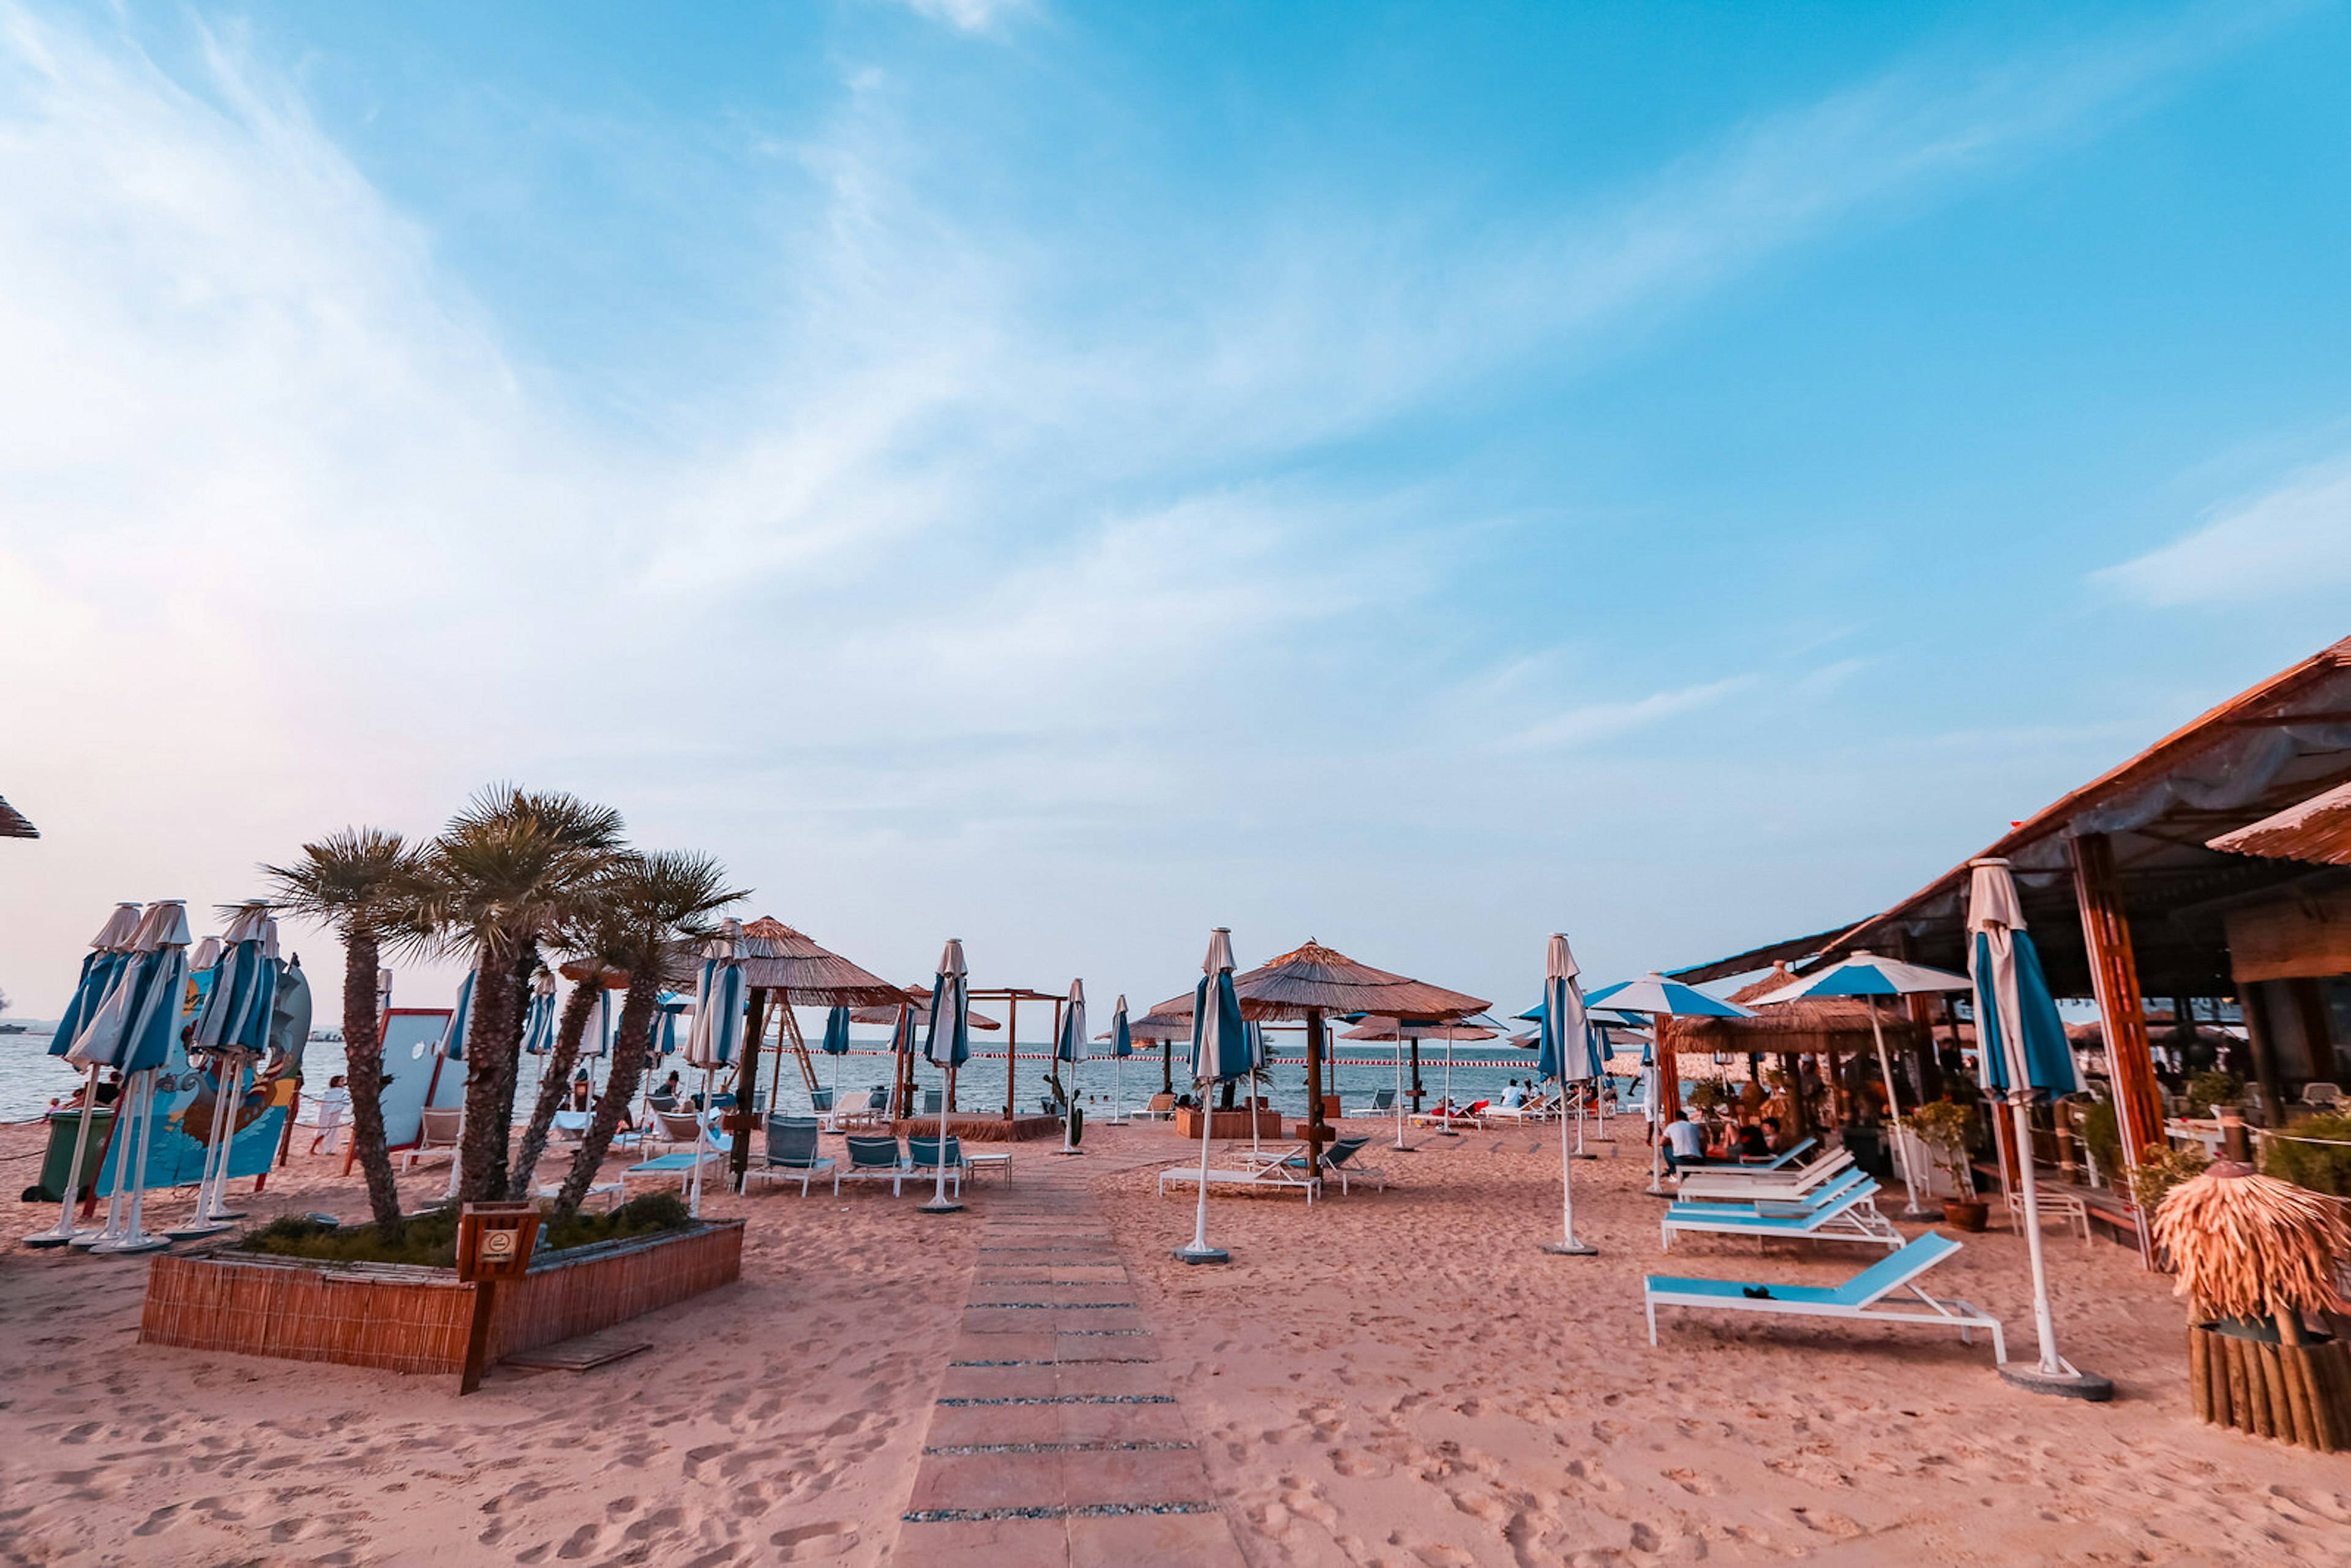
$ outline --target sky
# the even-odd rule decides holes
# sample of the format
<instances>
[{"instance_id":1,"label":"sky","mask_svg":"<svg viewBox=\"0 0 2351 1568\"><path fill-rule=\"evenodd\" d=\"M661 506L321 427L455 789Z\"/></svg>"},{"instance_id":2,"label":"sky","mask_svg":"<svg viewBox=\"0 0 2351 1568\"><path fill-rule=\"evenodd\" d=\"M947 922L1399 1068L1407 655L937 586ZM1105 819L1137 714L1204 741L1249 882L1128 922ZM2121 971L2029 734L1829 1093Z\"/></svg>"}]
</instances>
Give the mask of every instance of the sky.
<instances>
[{"instance_id":1,"label":"sky","mask_svg":"<svg viewBox=\"0 0 2351 1568\"><path fill-rule=\"evenodd\" d=\"M1213 925L1250 965L1312 936L1374 965L1522 1006L1560 929L1594 982L1695 962L1873 913L2209 706L2351 631L2351 13L2343 5L1086 5L1069 0L852 0L799 5L0 4L0 789L45 835L0 844L0 984L22 1016L54 1016L85 944L117 899L234 903L306 840L356 822L425 836L491 782L569 789L620 809L641 844L711 851L769 913L893 980L926 977L945 937L964 937L975 981L1155 1001L1187 988ZM332 1018L340 957L322 934L290 932ZM442 1001L448 968L409 971L401 1001Z\"/></svg>"}]
</instances>

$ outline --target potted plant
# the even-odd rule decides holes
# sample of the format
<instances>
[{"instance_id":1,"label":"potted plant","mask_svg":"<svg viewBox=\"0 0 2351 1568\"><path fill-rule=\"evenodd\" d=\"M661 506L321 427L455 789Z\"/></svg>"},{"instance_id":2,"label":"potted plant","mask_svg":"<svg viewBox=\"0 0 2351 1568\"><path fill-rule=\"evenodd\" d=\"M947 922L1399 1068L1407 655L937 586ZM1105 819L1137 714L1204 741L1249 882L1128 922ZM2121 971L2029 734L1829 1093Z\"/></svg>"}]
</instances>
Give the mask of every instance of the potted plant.
<instances>
[{"instance_id":1,"label":"potted plant","mask_svg":"<svg viewBox=\"0 0 2351 1568\"><path fill-rule=\"evenodd\" d=\"M1956 1228L1972 1233L1986 1228L1989 1205L1976 1195L1969 1153L1974 1132L1974 1114L1971 1107L1946 1100L1923 1103L1900 1119L1902 1126L1930 1150L1936 1162L1950 1178L1955 1191L1962 1196L1946 1198L1942 1203L1946 1220Z\"/></svg>"}]
</instances>

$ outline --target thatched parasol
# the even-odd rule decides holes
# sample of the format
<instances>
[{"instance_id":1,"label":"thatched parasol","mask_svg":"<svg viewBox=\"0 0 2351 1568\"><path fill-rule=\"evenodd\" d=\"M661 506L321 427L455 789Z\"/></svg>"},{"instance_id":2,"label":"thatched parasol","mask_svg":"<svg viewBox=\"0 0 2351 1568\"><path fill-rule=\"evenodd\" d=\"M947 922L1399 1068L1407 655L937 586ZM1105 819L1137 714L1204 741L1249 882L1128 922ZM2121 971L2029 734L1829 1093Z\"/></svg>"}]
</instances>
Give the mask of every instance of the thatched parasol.
<instances>
[{"instance_id":1,"label":"thatched parasol","mask_svg":"<svg viewBox=\"0 0 2351 1568\"><path fill-rule=\"evenodd\" d=\"M862 1006L853 1008L851 1013L852 1022L877 1025L895 1025L901 1002L894 1002L886 1006ZM929 1020L930 990L926 988L908 988L898 992L904 1004L913 1007L915 1025L925 1028ZM972 1009L967 1016L969 1027L976 1030L997 1030L1003 1027L1001 1022ZM1188 1023L1184 1027L1188 1034Z\"/></svg>"},{"instance_id":2,"label":"thatched parasol","mask_svg":"<svg viewBox=\"0 0 2351 1568\"><path fill-rule=\"evenodd\" d=\"M0 799L0 837L37 839L41 835L32 822L10 806L4 799Z\"/></svg>"},{"instance_id":3,"label":"thatched parasol","mask_svg":"<svg viewBox=\"0 0 2351 1568\"><path fill-rule=\"evenodd\" d=\"M783 1030L790 1040L812 1095L819 1085L792 1009L798 1006L824 1007L895 1004L904 1000L906 993L772 917L762 916L742 927L743 978L749 996L749 1022L737 1084L737 1105L747 1111L754 1102L758 1063L765 1031L767 1009L771 998L778 1005ZM738 1187L747 1168L752 1119L748 1114L737 1115L728 1163Z\"/></svg>"},{"instance_id":4,"label":"thatched parasol","mask_svg":"<svg viewBox=\"0 0 2351 1568\"><path fill-rule=\"evenodd\" d=\"M1172 1012L1164 1006L1130 1023L1130 1037L1135 1040L1158 1041L1162 1044L1163 1062L1163 1093L1173 1094L1172 1048L1176 1040L1188 1040L1192 1031L1190 1013L1191 999L1188 994L1183 999L1182 1013Z\"/></svg>"},{"instance_id":5,"label":"thatched parasol","mask_svg":"<svg viewBox=\"0 0 2351 1568\"><path fill-rule=\"evenodd\" d=\"M1307 1026L1308 1141L1316 1152L1332 1137L1323 1117L1322 1071L1325 1016L1360 1013L1437 1023L1455 1021L1485 1010L1490 1002L1364 965L1310 939L1307 943L1234 979L1245 1017L1253 1021L1303 1020ZM1192 1001L1188 995L1160 1005L1153 1014L1178 1012L1188 1020Z\"/></svg>"},{"instance_id":6,"label":"thatched parasol","mask_svg":"<svg viewBox=\"0 0 2351 1568\"><path fill-rule=\"evenodd\" d=\"M1405 1095L1403 1084L1405 1062L1404 1042L1411 1041L1415 1082L1415 1111L1417 1107L1418 1042L1426 1038L1446 1040L1446 1098L1449 1106L1449 1075L1452 1060L1451 1042L1457 1040L1489 1040L1499 1031L1487 1025L1423 1023L1393 1018L1370 1017L1342 1035L1343 1039L1398 1043L1395 1100L1396 1133L1393 1147L1409 1152L1411 1147L1405 1141ZM1448 1125L1440 1135L1456 1135Z\"/></svg>"},{"instance_id":7,"label":"thatched parasol","mask_svg":"<svg viewBox=\"0 0 2351 1568\"><path fill-rule=\"evenodd\" d=\"M1681 1052L1822 1054L1868 1054L1874 1047L1870 1003L1856 998L1807 996L1759 1008L1750 1018L1668 1017L1659 1019L1659 1048ZM1729 1001L1750 1006L1799 979L1784 963L1776 963L1769 975L1730 994ZM1917 1032L1910 1023L1896 1021L1884 1026L1889 1045L1915 1046Z\"/></svg>"}]
</instances>

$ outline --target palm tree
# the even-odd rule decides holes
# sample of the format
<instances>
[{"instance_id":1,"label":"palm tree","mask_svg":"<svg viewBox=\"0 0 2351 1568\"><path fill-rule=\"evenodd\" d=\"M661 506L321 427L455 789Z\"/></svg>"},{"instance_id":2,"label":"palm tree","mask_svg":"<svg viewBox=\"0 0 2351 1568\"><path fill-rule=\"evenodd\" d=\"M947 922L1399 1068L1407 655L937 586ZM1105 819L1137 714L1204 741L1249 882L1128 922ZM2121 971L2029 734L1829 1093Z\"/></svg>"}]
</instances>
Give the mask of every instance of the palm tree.
<instances>
[{"instance_id":1,"label":"palm tree","mask_svg":"<svg viewBox=\"0 0 2351 1568\"><path fill-rule=\"evenodd\" d=\"M567 998L532 1112L509 1175L507 1196L512 1202L529 1198L536 1165L544 1155L552 1122L569 1089L570 1075L577 1061L586 1029L602 990L623 972L615 958L625 947L624 925L611 899L612 888L625 877L625 867L638 857L625 854L589 890L589 909L557 938L557 944L592 977L577 984Z\"/></svg>"},{"instance_id":2,"label":"palm tree","mask_svg":"<svg viewBox=\"0 0 2351 1568\"><path fill-rule=\"evenodd\" d=\"M619 813L565 794L497 786L476 796L434 842L427 856L435 884L433 915L445 943L472 957L475 972L473 1011L465 1046L467 1078L460 1148L459 1202L485 1201L506 1192L508 1183L508 1143L528 979L538 962L538 944L588 914L595 883L620 852L622 822Z\"/></svg>"},{"instance_id":3,"label":"palm tree","mask_svg":"<svg viewBox=\"0 0 2351 1568\"><path fill-rule=\"evenodd\" d=\"M558 1218L576 1212L605 1156L623 1110L632 1102L644 1069L664 969L684 946L708 937L714 927L707 916L748 895L748 890L727 890L723 867L710 856L685 852L624 855L615 865L603 888L612 914L607 957L632 979L620 1017L610 1079L554 1206Z\"/></svg>"},{"instance_id":4,"label":"palm tree","mask_svg":"<svg viewBox=\"0 0 2351 1568\"><path fill-rule=\"evenodd\" d=\"M290 866L262 866L273 887L273 902L287 915L332 928L342 940L346 956L342 1027L352 1113L354 1149L364 1176L378 1231L394 1237L402 1229L402 1208L386 1143L381 1104L383 1071L376 1003L379 969L384 944L416 940L422 929L419 902L426 888L423 862L398 834L372 828L349 828L302 846L302 858Z\"/></svg>"}]
</instances>

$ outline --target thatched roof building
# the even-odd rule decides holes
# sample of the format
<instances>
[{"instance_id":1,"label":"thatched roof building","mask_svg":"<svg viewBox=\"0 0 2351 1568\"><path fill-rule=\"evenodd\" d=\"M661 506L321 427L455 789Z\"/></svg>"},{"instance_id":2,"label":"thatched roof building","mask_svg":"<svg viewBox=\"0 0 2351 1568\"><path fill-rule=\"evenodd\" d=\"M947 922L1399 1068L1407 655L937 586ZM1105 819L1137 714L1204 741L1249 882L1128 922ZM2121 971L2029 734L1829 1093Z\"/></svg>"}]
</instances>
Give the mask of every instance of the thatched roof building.
<instances>
[{"instance_id":1,"label":"thatched roof building","mask_svg":"<svg viewBox=\"0 0 2351 1568\"><path fill-rule=\"evenodd\" d=\"M0 837L36 839L40 836L34 824L10 806L4 799L0 799Z\"/></svg>"},{"instance_id":2,"label":"thatched roof building","mask_svg":"<svg viewBox=\"0 0 2351 1568\"><path fill-rule=\"evenodd\" d=\"M1754 1018L1664 1018L1658 1021L1665 1048L1678 1052L1837 1054L1874 1053L1875 1046L1869 1003L1857 998L1808 997L1758 1008ZM1796 977L1782 962L1764 977L1735 992L1729 999L1746 1005L1793 982ZM1917 1034L1905 1015L1887 1006L1879 1018L1889 1051L1911 1049Z\"/></svg>"}]
</instances>

